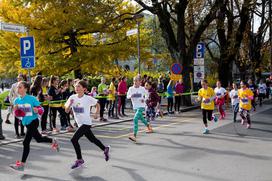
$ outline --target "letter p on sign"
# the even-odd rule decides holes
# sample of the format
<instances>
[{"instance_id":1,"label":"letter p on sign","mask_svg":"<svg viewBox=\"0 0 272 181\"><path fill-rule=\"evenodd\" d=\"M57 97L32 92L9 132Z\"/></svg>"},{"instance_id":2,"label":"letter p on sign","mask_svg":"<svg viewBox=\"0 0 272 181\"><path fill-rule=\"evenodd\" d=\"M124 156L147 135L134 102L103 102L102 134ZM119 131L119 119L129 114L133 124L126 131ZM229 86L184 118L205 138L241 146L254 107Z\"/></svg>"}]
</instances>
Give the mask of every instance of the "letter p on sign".
<instances>
[{"instance_id":1,"label":"letter p on sign","mask_svg":"<svg viewBox=\"0 0 272 181\"><path fill-rule=\"evenodd\" d=\"M24 53L22 54L26 55L28 50L30 50L31 46L31 42L28 40L24 40L23 42L23 46L24 48L23 49Z\"/></svg>"}]
</instances>

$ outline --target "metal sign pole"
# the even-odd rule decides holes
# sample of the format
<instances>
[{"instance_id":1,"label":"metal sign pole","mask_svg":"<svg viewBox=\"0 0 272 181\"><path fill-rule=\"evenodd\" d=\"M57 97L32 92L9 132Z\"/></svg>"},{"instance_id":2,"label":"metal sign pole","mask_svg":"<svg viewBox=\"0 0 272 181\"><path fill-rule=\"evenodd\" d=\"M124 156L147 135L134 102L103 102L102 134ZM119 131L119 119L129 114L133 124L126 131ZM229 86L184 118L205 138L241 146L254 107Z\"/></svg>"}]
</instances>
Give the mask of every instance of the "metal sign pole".
<instances>
[{"instance_id":1,"label":"metal sign pole","mask_svg":"<svg viewBox=\"0 0 272 181\"><path fill-rule=\"evenodd\" d=\"M28 70L28 75L30 84L31 82L31 72L29 68ZM29 29L27 29L27 36L29 36Z\"/></svg>"}]
</instances>

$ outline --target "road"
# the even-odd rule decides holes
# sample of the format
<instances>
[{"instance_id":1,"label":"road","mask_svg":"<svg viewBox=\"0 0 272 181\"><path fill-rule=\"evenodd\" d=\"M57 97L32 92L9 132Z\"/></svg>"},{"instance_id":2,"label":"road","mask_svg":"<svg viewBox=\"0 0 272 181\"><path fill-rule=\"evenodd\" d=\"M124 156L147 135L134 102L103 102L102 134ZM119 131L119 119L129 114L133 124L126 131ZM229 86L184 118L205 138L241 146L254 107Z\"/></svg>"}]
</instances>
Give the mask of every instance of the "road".
<instances>
[{"instance_id":1,"label":"road","mask_svg":"<svg viewBox=\"0 0 272 181\"><path fill-rule=\"evenodd\" d=\"M272 181L272 156L271 152L272 148L272 101L266 102L263 107L252 113L252 129L246 129L238 123L233 124L231 120L232 114L228 111L226 119L215 123L210 123L211 134L205 135L202 134L202 123L200 111L196 110L168 117L160 118L152 124L156 133L150 134L145 134L143 125L140 124L141 130L137 144L132 143L127 137L132 127L132 122L128 122L100 127L94 128L93 131L102 142L107 145L111 145L111 158L109 162L104 161L103 153L94 145L83 138L80 141L83 157L85 161L85 167L76 171L71 171L70 167L75 159L75 153L70 140L72 133L57 135L61 145L61 150L58 154L49 149L49 145L37 143L33 140L31 144L31 149L26 170L22 173L18 173L10 170L7 166L15 160L21 158L22 150L22 146L21 142L4 145L0 146L0 180L38 180L61 181L79 180L102 181L178 181L182 180L191 181L231 181L235 180L240 181Z\"/></svg>"}]
</instances>

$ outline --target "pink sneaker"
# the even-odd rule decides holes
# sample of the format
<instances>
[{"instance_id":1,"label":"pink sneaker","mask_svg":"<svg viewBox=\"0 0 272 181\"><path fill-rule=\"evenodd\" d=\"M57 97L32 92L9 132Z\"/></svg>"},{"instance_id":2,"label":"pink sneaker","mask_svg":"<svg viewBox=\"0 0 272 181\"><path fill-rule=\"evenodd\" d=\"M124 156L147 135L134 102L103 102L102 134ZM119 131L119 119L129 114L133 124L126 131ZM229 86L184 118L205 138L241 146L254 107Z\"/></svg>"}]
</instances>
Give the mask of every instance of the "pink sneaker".
<instances>
[{"instance_id":1,"label":"pink sneaker","mask_svg":"<svg viewBox=\"0 0 272 181\"><path fill-rule=\"evenodd\" d=\"M247 129L250 129L251 127L251 125L249 124L247 124Z\"/></svg>"}]
</instances>

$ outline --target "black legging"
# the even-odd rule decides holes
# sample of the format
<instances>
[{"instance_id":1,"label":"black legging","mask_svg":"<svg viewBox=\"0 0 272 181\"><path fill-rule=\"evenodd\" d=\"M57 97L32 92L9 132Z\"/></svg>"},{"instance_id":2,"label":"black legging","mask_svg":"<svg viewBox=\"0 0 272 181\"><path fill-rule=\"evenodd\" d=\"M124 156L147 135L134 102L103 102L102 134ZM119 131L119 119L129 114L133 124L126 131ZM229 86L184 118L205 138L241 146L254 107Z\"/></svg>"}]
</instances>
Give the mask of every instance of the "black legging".
<instances>
[{"instance_id":1,"label":"black legging","mask_svg":"<svg viewBox=\"0 0 272 181\"><path fill-rule=\"evenodd\" d=\"M109 105L108 116L110 117L114 117L114 113L115 101L113 100L109 100Z\"/></svg>"},{"instance_id":2,"label":"black legging","mask_svg":"<svg viewBox=\"0 0 272 181\"><path fill-rule=\"evenodd\" d=\"M119 95L118 98L118 111L119 115L121 112L124 116L125 112L126 98L126 96L124 95Z\"/></svg>"},{"instance_id":3,"label":"black legging","mask_svg":"<svg viewBox=\"0 0 272 181\"><path fill-rule=\"evenodd\" d=\"M77 159L82 159L81 149L79 144L78 142L80 138L84 135L86 136L88 140L96 145L103 151L105 150L105 146L101 143L101 141L97 139L94 135L91 130L91 125L83 125L79 127L73 136L71 140L72 143L74 147L77 157Z\"/></svg>"},{"instance_id":4,"label":"black legging","mask_svg":"<svg viewBox=\"0 0 272 181\"><path fill-rule=\"evenodd\" d=\"M53 128L56 128L56 122L57 110L60 114L60 122L62 127L66 126L66 127L68 126L67 117L67 116L63 108L61 107L52 107L50 108L51 114L51 119Z\"/></svg>"},{"instance_id":5,"label":"black legging","mask_svg":"<svg viewBox=\"0 0 272 181\"><path fill-rule=\"evenodd\" d=\"M172 112L173 108L173 97L169 97L167 98L168 102L167 109L168 113Z\"/></svg>"},{"instance_id":6,"label":"black legging","mask_svg":"<svg viewBox=\"0 0 272 181\"><path fill-rule=\"evenodd\" d=\"M41 125L42 131L45 131L46 129L48 115L49 107L48 105L43 105L45 106L42 106L44 110L44 112L41 118Z\"/></svg>"},{"instance_id":7,"label":"black legging","mask_svg":"<svg viewBox=\"0 0 272 181\"><path fill-rule=\"evenodd\" d=\"M175 111L180 111L181 101L181 96L179 95L177 96L175 96Z\"/></svg>"},{"instance_id":8,"label":"black legging","mask_svg":"<svg viewBox=\"0 0 272 181\"><path fill-rule=\"evenodd\" d=\"M21 120L19 120L16 116L15 119L14 123L15 131L15 132L18 137L19 135L19 122L21 122ZM21 131L21 135L24 134L24 127L22 123L20 125Z\"/></svg>"},{"instance_id":9,"label":"black legging","mask_svg":"<svg viewBox=\"0 0 272 181\"><path fill-rule=\"evenodd\" d=\"M105 103L106 105L107 99L105 98L99 98L100 110L100 118L103 118L105 107Z\"/></svg>"},{"instance_id":10,"label":"black legging","mask_svg":"<svg viewBox=\"0 0 272 181\"><path fill-rule=\"evenodd\" d=\"M53 140L51 138L45 137L41 137L43 136L39 133L38 128L39 124L39 120L38 119L34 119L29 125L26 125L27 129L26 135L23 142L23 153L21 162L23 162L25 163L29 154L30 148L30 143L32 139L32 137L39 143L41 142L52 143Z\"/></svg>"},{"instance_id":11,"label":"black legging","mask_svg":"<svg viewBox=\"0 0 272 181\"><path fill-rule=\"evenodd\" d=\"M210 122L212 120L212 116L213 110L208 110L202 109L203 121L204 124L207 125L207 118Z\"/></svg>"},{"instance_id":12,"label":"black legging","mask_svg":"<svg viewBox=\"0 0 272 181\"><path fill-rule=\"evenodd\" d=\"M241 109L239 110L241 118L245 121L248 122L246 123L250 125L251 123L250 115L250 111L249 110Z\"/></svg>"}]
</instances>

